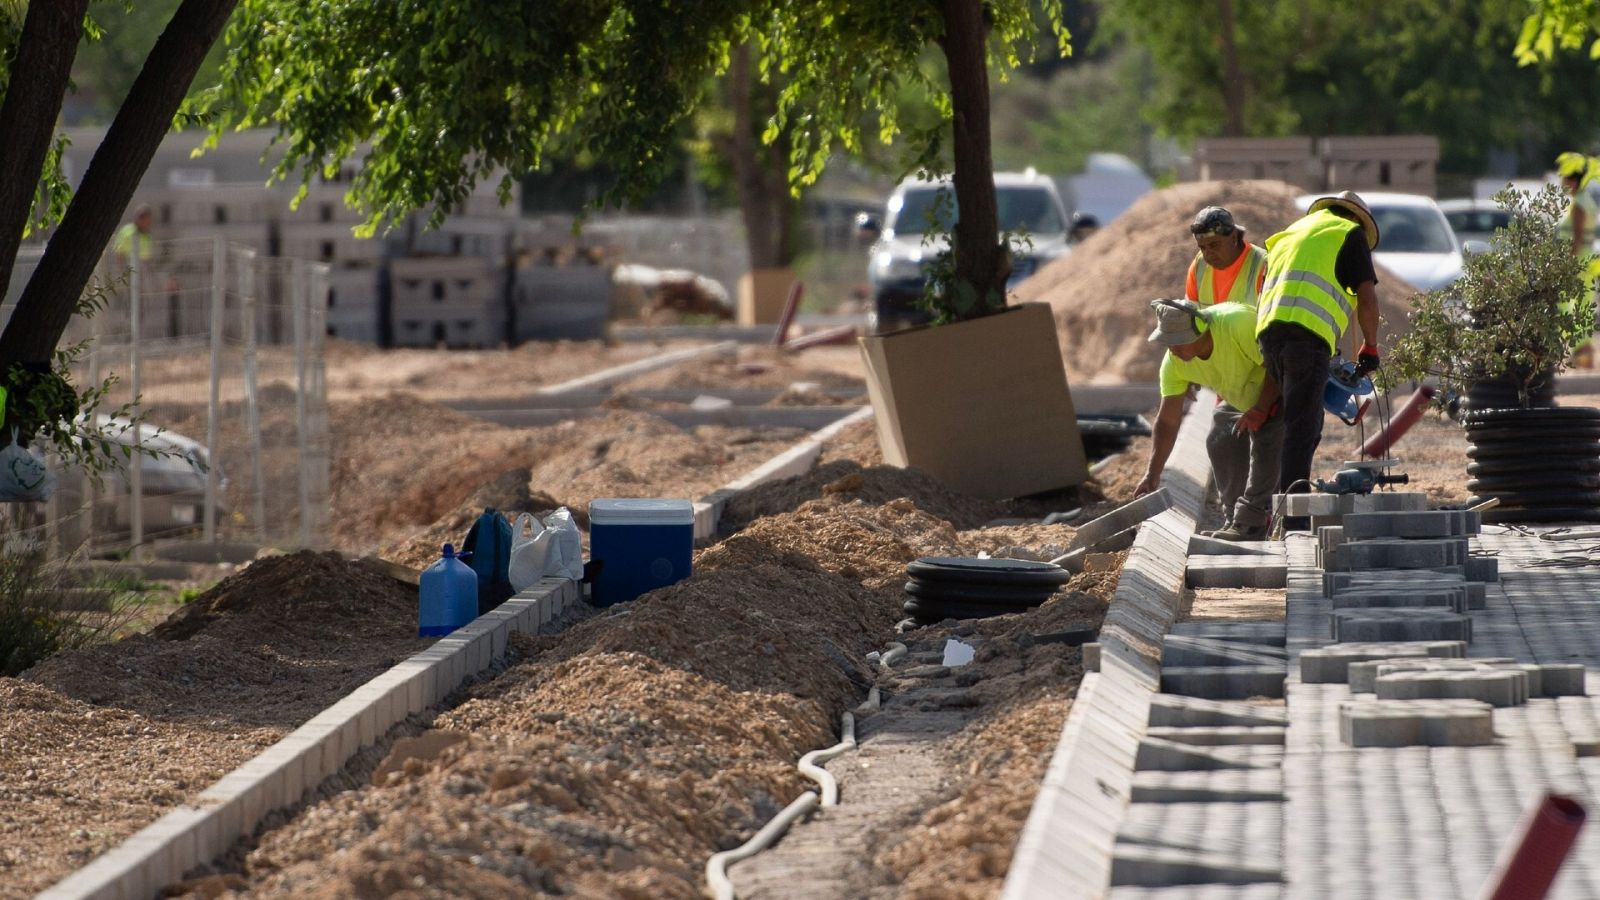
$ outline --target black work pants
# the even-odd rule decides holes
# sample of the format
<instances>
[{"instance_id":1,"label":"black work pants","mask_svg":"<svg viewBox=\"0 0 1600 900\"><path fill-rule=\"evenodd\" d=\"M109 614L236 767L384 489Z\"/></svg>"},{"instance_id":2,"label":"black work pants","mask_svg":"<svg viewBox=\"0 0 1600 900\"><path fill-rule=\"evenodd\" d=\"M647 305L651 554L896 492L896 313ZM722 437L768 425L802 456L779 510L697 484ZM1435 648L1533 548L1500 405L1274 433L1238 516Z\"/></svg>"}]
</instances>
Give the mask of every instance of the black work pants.
<instances>
[{"instance_id":1,"label":"black work pants","mask_svg":"<svg viewBox=\"0 0 1600 900\"><path fill-rule=\"evenodd\" d=\"M1278 384L1282 393L1280 408L1285 422L1278 485L1278 493L1291 493L1289 487L1296 482L1309 479L1314 456L1321 439L1324 414L1323 398L1329 375L1330 349L1322 338L1300 325L1276 321L1260 333L1258 340L1266 370ZM1292 493L1310 492L1309 486L1301 486Z\"/></svg>"}]
</instances>

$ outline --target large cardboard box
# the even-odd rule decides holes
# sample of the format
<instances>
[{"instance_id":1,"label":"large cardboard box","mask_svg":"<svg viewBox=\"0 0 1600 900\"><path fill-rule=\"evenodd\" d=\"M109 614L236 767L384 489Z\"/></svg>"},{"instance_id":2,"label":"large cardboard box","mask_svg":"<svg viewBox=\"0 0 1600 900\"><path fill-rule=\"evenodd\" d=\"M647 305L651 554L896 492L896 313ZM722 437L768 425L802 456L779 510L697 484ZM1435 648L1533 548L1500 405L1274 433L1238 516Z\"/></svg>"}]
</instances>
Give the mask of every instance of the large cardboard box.
<instances>
[{"instance_id":1,"label":"large cardboard box","mask_svg":"<svg viewBox=\"0 0 1600 900\"><path fill-rule=\"evenodd\" d=\"M738 325L774 324L778 322L795 278L794 269L786 268L753 269L741 276L738 283L736 312Z\"/></svg>"},{"instance_id":2,"label":"large cardboard box","mask_svg":"<svg viewBox=\"0 0 1600 900\"><path fill-rule=\"evenodd\" d=\"M954 489L981 498L1002 499L1078 485L1088 478L1087 463L1050 308L1043 304L1024 304L990 316L943 326L927 326L860 339L880 445L887 463L923 469Z\"/></svg>"}]
</instances>

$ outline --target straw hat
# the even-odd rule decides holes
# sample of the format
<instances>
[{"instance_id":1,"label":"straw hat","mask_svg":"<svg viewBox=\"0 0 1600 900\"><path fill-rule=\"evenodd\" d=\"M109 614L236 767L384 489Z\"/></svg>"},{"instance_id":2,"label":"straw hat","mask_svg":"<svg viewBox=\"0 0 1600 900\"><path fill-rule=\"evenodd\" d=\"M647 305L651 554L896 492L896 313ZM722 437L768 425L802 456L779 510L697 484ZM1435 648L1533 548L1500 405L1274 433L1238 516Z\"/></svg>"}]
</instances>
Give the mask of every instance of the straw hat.
<instances>
[{"instance_id":1,"label":"straw hat","mask_svg":"<svg viewBox=\"0 0 1600 900\"><path fill-rule=\"evenodd\" d=\"M1185 299L1180 300L1158 299L1151 302L1150 306L1157 316L1157 326L1148 337L1148 342L1171 346L1179 346L1199 340L1208 320L1207 312L1201 310L1195 302Z\"/></svg>"},{"instance_id":2,"label":"straw hat","mask_svg":"<svg viewBox=\"0 0 1600 900\"><path fill-rule=\"evenodd\" d=\"M1361 224L1370 249L1376 249L1380 241L1379 229L1366 203L1354 192L1347 190L1336 195L1319 198L1310 205L1308 213L1314 213L1323 209L1334 207L1347 211Z\"/></svg>"}]
</instances>

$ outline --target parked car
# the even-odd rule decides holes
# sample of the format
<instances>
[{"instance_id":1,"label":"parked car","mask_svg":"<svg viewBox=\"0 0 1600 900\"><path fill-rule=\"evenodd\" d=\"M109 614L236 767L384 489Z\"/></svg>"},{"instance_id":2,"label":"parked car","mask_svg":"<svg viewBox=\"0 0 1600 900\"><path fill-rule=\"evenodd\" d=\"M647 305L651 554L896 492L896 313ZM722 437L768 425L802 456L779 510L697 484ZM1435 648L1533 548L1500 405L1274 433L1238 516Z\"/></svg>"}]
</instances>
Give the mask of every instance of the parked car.
<instances>
[{"instance_id":1,"label":"parked car","mask_svg":"<svg viewBox=\"0 0 1600 900\"><path fill-rule=\"evenodd\" d=\"M1421 291L1431 291L1452 284L1462 273L1463 247L1439 206L1432 198L1422 195L1382 192L1359 192L1371 210L1381 235L1379 247L1373 253L1375 261ZM1322 194L1307 194L1298 198L1301 209L1306 209Z\"/></svg>"},{"instance_id":2,"label":"parked car","mask_svg":"<svg viewBox=\"0 0 1600 900\"><path fill-rule=\"evenodd\" d=\"M140 427L138 438L145 447L158 451L161 456L138 456L126 466L138 464L141 478L143 525L147 538L179 534L199 527L202 523L210 453L203 444L181 434L146 424ZM105 472L96 496L115 498L113 503L97 505L94 527L98 538L127 536L131 530L132 504L127 467ZM57 489L59 506L66 511L80 507L91 482L81 471L63 471ZM100 415L99 427L121 445L132 447L136 437L125 421ZM228 481L218 472L218 520L224 519L228 512L224 500ZM77 543L88 536L75 522L66 538Z\"/></svg>"},{"instance_id":3,"label":"parked car","mask_svg":"<svg viewBox=\"0 0 1600 900\"><path fill-rule=\"evenodd\" d=\"M957 212L950 180L926 181L911 179L901 183L889 197L882 222L866 217L858 223L863 235L873 238L867 275L872 289L872 307L867 320L870 331L877 333L928 321L932 315L916 305L923 295L929 265L948 246L943 236L925 236L926 230L947 231L955 224ZM1000 231L1026 234L1029 244L1013 258L1008 288L1013 287L1044 264L1068 251L1069 218L1053 181L1031 170L1020 173L998 173L994 174ZM938 200L941 191L950 195L944 205ZM934 218L936 208L942 213L939 219Z\"/></svg>"},{"instance_id":4,"label":"parked car","mask_svg":"<svg viewBox=\"0 0 1600 900\"><path fill-rule=\"evenodd\" d=\"M1457 198L1438 201L1438 205L1461 243L1465 252L1471 253L1477 251L1474 242L1488 243L1495 232L1509 224L1510 214L1488 199Z\"/></svg>"}]
</instances>

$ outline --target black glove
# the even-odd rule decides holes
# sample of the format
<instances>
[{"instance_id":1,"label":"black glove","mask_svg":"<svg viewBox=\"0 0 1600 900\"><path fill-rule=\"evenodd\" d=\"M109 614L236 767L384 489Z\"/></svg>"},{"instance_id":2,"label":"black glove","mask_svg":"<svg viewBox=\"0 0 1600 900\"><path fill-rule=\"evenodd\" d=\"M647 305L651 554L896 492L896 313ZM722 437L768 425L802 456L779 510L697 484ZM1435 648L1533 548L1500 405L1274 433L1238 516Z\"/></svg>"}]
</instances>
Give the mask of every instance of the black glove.
<instances>
[{"instance_id":1,"label":"black glove","mask_svg":"<svg viewBox=\"0 0 1600 900\"><path fill-rule=\"evenodd\" d=\"M1356 372L1357 376L1364 376L1380 368L1380 360L1377 346L1370 344L1363 344L1357 356Z\"/></svg>"}]
</instances>

